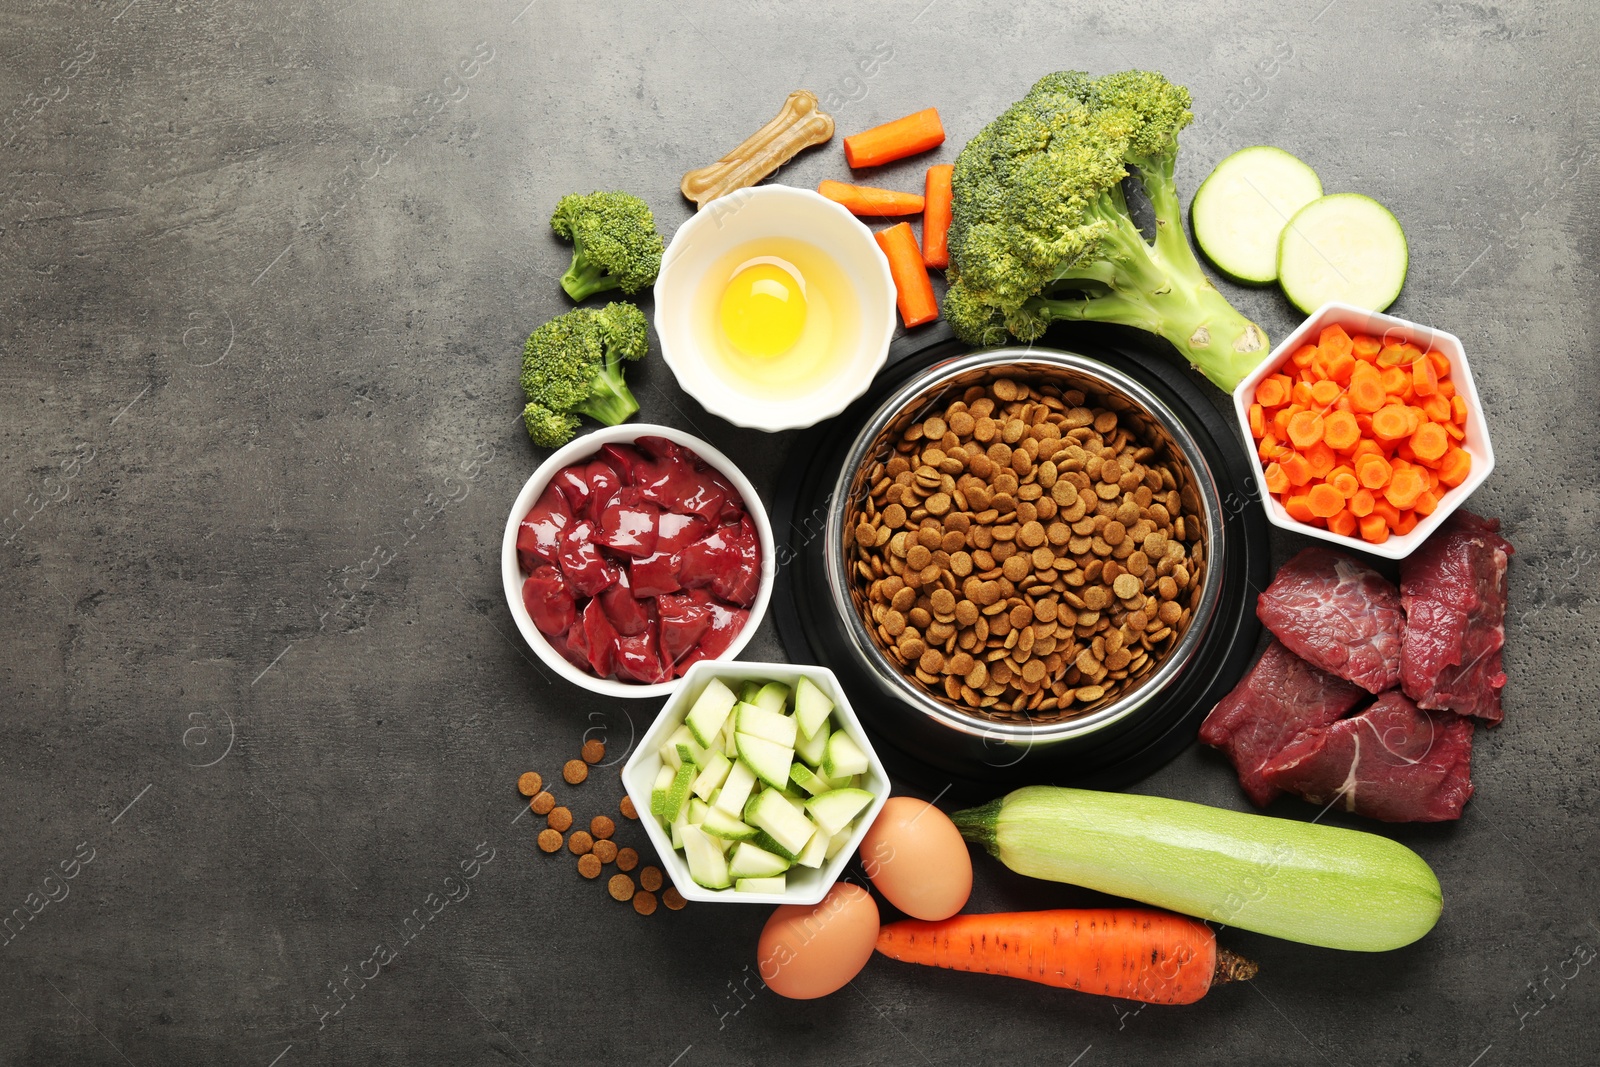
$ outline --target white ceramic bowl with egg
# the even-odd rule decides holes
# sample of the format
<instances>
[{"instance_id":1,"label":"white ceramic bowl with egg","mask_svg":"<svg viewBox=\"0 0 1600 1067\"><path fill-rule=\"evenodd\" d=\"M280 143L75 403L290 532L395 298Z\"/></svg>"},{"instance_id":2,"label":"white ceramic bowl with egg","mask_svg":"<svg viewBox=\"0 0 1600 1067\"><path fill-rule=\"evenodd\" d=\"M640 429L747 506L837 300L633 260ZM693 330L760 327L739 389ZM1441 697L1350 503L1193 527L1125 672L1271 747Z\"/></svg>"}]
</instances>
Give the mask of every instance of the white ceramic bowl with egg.
<instances>
[{"instance_id":1,"label":"white ceramic bowl with egg","mask_svg":"<svg viewBox=\"0 0 1600 1067\"><path fill-rule=\"evenodd\" d=\"M664 357L683 389L711 412L737 425L771 432L809 426L837 414L864 392L885 362L895 326L895 290L888 265L870 230L841 206L811 191L776 184L736 191L706 205L674 233L654 287L655 324ZM806 311L797 342L782 354L751 356L734 348L722 327L724 302L741 272L770 261L782 261L784 286L803 293ZM755 322L757 334L771 333L777 346L793 326L793 305L769 323ZM798 360L797 353L825 352L823 358Z\"/></svg>"}]
</instances>

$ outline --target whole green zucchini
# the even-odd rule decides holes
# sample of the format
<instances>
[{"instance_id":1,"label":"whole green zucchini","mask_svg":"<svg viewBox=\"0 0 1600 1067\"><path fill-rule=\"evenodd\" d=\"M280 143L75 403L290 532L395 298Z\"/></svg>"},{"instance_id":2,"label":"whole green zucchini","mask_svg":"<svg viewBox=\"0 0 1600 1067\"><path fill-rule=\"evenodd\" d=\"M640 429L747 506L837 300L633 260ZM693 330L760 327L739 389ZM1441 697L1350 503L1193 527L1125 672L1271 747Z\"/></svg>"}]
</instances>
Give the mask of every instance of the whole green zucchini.
<instances>
[{"instance_id":1,"label":"whole green zucchini","mask_svg":"<svg viewBox=\"0 0 1600 1067\"><path fill-rule=\"evenodd\" d=\"M1422 858L1401 844L1374 834L1240 812L1152 796L1035 786L1019 789L984 806L955 813L953 819L966 839L984 846L1010 869L1028 876L1074 884L1232 926L1311 945L1354 951L1385 951L1407 945L1430 931L1442 911L1440 882Z\"/></svg>"}]
</instances>

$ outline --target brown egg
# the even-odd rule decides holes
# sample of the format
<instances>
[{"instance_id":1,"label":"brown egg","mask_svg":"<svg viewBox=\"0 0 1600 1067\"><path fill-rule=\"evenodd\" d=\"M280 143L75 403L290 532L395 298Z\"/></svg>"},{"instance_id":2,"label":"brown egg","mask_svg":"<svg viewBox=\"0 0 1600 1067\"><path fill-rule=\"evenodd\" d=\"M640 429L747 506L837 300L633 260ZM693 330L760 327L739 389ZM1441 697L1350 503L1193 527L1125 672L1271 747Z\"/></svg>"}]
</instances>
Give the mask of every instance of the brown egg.
<instances>
[{"instance_id":1,"label":"brown egg","mask_svg":"<svg viewBox=\"0 0 1600 1067\"><path fill-rule=\"evenodd\" d=\"M758 965L761 978L775 993L793 999L812 999L825 996L843 987L864 967L874 950L879 929L877 905L866 890L848 883L834 884L823 900L814 906L784 905L777 908L764 926L758 945Z\"/></svg>"},{"instance_id":2,"label":"brown egg","mask_svg":"<svg viewBox=\"0 0 1600 1067\"><path fill-rule=\"evenodd\" d=\"M953 822L939 809L923 801L907 797L891 797L860 844L861 864L875 886L894 907L917 919L938 921L956 914L967 902L972 888L972 864L967 846Z\"/></svg>"}]
</instances>

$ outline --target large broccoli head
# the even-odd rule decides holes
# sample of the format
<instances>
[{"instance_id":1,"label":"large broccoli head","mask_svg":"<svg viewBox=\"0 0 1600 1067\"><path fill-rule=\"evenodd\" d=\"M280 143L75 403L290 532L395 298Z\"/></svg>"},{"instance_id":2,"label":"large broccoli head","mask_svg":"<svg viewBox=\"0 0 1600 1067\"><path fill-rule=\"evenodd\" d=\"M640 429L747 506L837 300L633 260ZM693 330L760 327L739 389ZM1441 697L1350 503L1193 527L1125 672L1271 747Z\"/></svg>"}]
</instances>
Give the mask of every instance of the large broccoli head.
<instances>
[{"instance_id":1,"label":"large broccoli head","mask_svg":"<svg viewBox=\"0 0 1600 1067\"><path fill-rule=\"evenodd\" d=\"M641 359L649 348L645 315L633 304L611 303L602 308L576 308L547 322L534 331L525 343L520 381L528 401L524 411L524 422L534 442L547 447L556 447L572 439L579 425L578 415L587 415L607 425L619 425L639 409L624 379L621 362Z\"/></svg>"},{"instance_id":2,"label":"large broccoli head","mask_svg":"<svg viewBox=\"0 0 1600 1067\"><path fill-rule=\"evenodd\" d=\"M640 199L624 192L596 192L589 194L568 194L560 199L550 222L557 235L574 243L572 262L560 280L565 291L578 302L598 293L617 288L630 295L653 283L659 271L665 243L656 229L651 209Z\"/></svg>"},{"instance_id":3,"label":"large broccoli head","mask_svg":"<svg viewBox=\"0 0 1600 1067\"><path fill-rule=\"evenodd\" d=\"M1227 304L1203 274L1183 234L1179 200L1172 178L1179 131L1192 120L1189 93L1154 72L1130 71L1098 78L1072 71L1048 75L964 146L954 165L949 287L943 311L960 338L976 344L1000 344L1010 335L1031 342L1055 319L1085 319L1134 325L1165 336L1220 384L1266 353L1265 336ZM1121 186L1134 167L1157 217L1157 234L1152 248L1130 217Z\"/></svg>"}]
</instances>

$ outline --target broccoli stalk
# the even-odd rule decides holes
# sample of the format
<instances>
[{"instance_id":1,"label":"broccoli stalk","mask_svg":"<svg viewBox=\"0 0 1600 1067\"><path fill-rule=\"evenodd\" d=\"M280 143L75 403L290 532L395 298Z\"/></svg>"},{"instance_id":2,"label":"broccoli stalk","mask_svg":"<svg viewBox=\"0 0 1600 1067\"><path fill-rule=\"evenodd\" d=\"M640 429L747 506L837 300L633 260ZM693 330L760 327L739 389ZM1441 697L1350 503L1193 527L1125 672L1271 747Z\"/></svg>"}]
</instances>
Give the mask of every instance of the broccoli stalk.
<instances>
[{"instance_id":1,"label":"broccoli stalk","mask_svg":"<svg viewBox=\"0 0 1600 1067\"><path fill-rule=\"evenodd\" d=\"M983 130L962 150L955 165L950 277L945 313L958 336L974 344L1000 344L1009 333L1027 342L1039 338L1054 320L1087 321L1128 325L1163 336L1219 387L1230 390L1267 354L1266 333L1234 309L1204 274L1184 234L1174 174L1178 132L1192 120L1188 92L1155 73L1129 72L1093 79L1079 72L1064 72L1041 79L1026 96ZM1147 241L1131 218L1121 185L1133 168L1157 219L1155 241Z\"/></svg>"},{"instance_id":2,"label":"broccoli stalk","mask_svg":"<svg viewBox=\"0 0 1600 1067\"><path fill-rule=\"evenodd\" d=\"M623 361L639 360L647 351L648 337L644 314L633 304L612 303L600 309L576 308L540 326L526 341L522 362L521 384L528 400L522 417L534 443L552 448L568 442L578 430L580 414L607 425L621 424L640 408L623 377Z\"/></svg>"},{"instance_id":3,"label":"broccoli stalk","mask_svg":"<svg viewBox=\"0 0 1600 1067\"><path fill-rule=\"evenodd\" d=\"M559 281L571 298L580 302L596 294L617 288L630 295L653 282L659 270L663 252L663 240L656 230L652 212L641 199L622 192L596 192L588 195L568 194L560 199L550 222L559 237L573 241L574 249L571 263Z\"/></svg>"}]
</instances>

